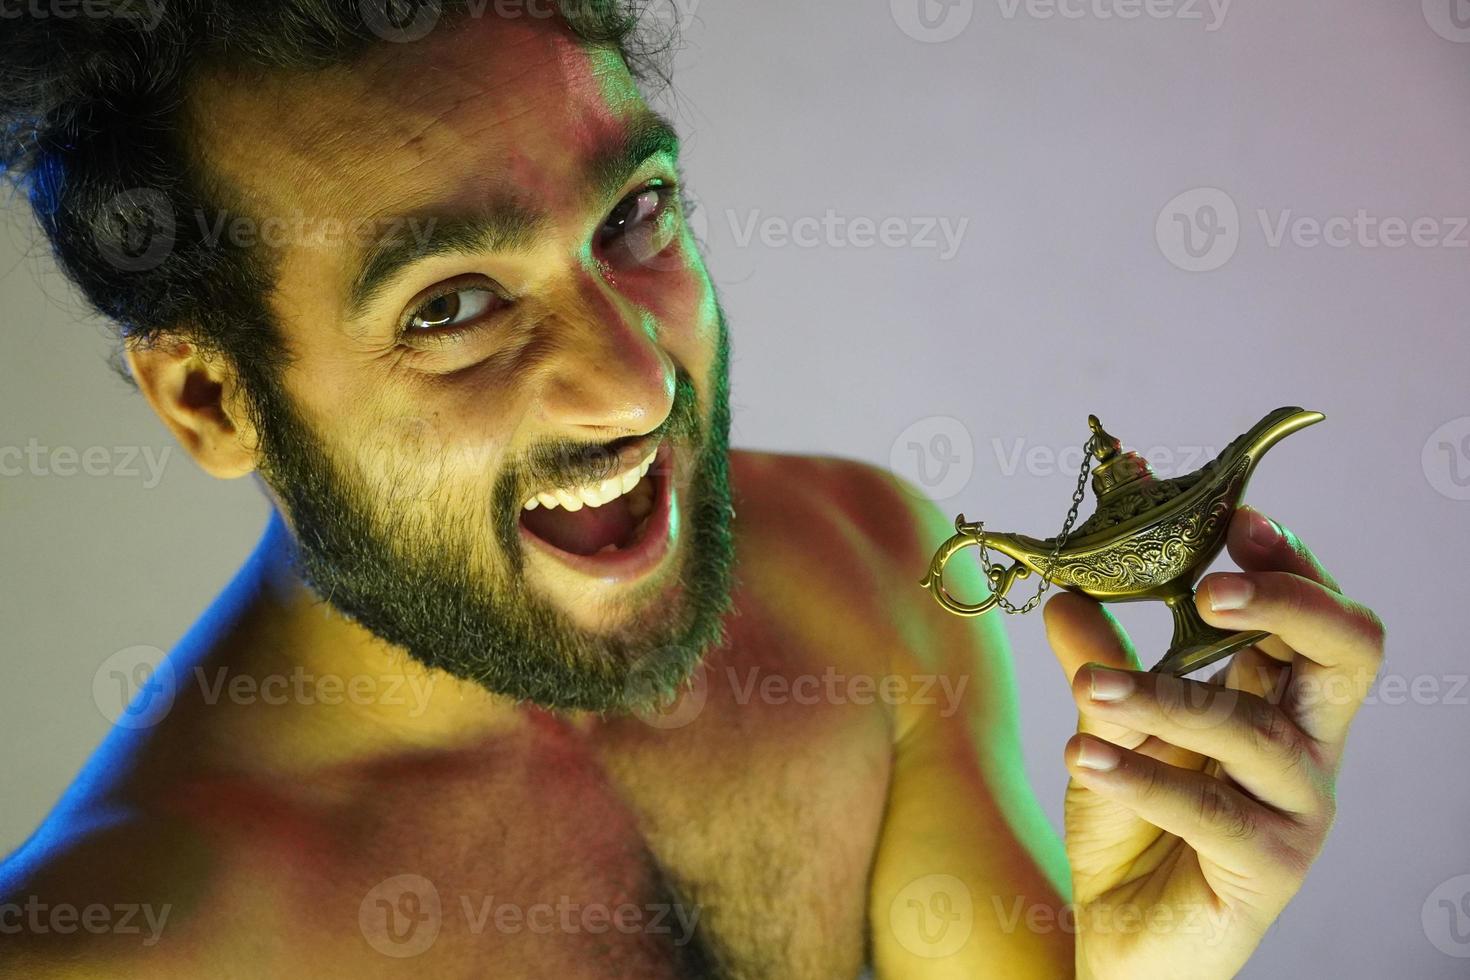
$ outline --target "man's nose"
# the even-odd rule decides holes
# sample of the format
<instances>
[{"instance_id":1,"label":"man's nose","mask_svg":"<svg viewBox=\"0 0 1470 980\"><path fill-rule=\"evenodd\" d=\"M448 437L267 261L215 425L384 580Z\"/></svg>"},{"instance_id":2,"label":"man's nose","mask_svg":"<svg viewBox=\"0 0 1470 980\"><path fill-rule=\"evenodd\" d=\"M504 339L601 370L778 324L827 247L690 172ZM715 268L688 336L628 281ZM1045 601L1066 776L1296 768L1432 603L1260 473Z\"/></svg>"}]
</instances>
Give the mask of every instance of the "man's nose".
<instances>
[{"instance_id":1,"label":"man's nose","mask_svg":"<svg viewBox=\"0 0 1470 980\"><path fill-rule=\"evenodd\" d=\"M541 393L542 409L549 423L597 430L602 437L644 434L661 424L670 413L675 393L676 367L659 342L657 321L650 312L627 300L599 269L583 267L574 272L559 300L557 328L563 335L556 340L558 351Z\"/></svg>"}]
</instances>

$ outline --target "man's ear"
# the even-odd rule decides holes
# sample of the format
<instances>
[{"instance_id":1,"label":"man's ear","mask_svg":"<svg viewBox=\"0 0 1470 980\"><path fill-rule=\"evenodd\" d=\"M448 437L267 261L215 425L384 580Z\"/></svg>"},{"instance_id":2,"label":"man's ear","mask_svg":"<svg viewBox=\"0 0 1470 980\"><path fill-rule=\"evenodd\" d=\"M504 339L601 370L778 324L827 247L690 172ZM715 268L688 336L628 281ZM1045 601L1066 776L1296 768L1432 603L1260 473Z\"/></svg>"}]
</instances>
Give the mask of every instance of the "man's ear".
<instances>
[{"instance_id":1,"label":"man's ear","mask_svg":"<svg viewBox=\"0 0 1470 980\"><path fill-rule=\"evenodd\" d=\"M257 435L244 410L244 399L236 375L222 356L207 356L194 344L184 339L165 337L147 343L126 345L125 357L130 370L144 396L183 447L208 474L225 480L247 475L256 468Z\"/></svg>"}]
</instances>

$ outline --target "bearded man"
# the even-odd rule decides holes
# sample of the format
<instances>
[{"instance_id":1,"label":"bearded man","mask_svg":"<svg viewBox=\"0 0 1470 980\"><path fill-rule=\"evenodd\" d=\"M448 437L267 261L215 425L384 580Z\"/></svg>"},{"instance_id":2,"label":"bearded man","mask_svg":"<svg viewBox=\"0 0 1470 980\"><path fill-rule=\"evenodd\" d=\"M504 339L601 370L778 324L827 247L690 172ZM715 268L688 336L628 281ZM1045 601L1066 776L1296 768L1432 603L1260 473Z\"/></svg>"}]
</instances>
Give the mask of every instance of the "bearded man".
<instances>
[{"instance_id":1,"label":"bearded man","mask_svg":"<svg viewBox=\"0 0 1470 980\"><path fill-rule=\"evenodd\" d=\"M1308 686L1376 672L1383 630L1290 534L1251 510L1237 515L1228 548L1244 571L1206 578L1198 607L1213 625L1273 632L1212 683L1145 673L1115 622L1090 600L1061 593L1046 606L1048 635L1081 709L1068 749L1067 845L1060 844L1022 778L1007 642L998 621L949 618L914 583L948 522L911 487L856 461L729 450L729 327L686 220L676 129L647 103L663 49L622 3L423 4L411 18L371 2L196 0L159 9L101 0L86 19L21 12L0 42L4 152L63 268L95 308L119 324L126 373L195 462L216 478L256 477L274 509L256 552L152 677L71 790L0 872L3 977L468 977L647 978L1232 977L1300 885L1332 822L1332 782L1358 698L1306 698ZM973 568L952 575L955 591L986 591Z\"/></svg>"}]
</instances>

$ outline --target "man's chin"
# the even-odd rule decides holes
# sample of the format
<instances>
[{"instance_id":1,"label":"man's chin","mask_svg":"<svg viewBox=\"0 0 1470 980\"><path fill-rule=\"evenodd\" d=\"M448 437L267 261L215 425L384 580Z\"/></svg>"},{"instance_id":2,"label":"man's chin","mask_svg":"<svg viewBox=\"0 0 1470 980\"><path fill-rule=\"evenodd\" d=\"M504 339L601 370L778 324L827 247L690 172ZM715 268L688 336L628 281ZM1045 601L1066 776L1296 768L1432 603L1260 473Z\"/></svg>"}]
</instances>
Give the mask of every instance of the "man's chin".
<instances>
[{"instance_id":1,"label":"man's chin","mask_svg":"<svg viewBox=\"0 0 1470 980\"><path fill-rule=\"evenodd\" d=\"M567 572L548 561L529 558L525 565L525 585L540 603L560 614L570 628L597 639L613 640L635 647L653 643L673 625L687 620L689 598L684 587L682 574L685 556L677 545L659 566L632 581L605 581Z\"/></svg>"}]
</instances>

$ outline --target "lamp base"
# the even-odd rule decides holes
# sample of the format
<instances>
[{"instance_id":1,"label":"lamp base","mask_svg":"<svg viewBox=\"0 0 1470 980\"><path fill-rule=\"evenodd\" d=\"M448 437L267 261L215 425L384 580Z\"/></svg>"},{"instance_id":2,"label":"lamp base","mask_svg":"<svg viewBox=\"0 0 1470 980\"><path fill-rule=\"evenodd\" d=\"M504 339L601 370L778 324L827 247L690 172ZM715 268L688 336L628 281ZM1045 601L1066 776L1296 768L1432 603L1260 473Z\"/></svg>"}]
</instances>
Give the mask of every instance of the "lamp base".
<instances>
[{"instance_id":1,"label":"lamp base","mask_svg":"<svg viewBox=\"0 0 1470 980\"><path fill-rule=\"evenodd\" d=\"M1172 648L1157 664L1150 668L1151 672L1166 673L1176 676L1183 676L1224 658L1271 635L1263 631L1252 631L1232 633L1218 631L1221 635L1214 639L1176 649Z\"/></svg>"},{"instance_id":2,"label":"lamp base","mask_svg":"<svg viewBox=\"0 0 1470 980\"><path fill-rule=\"evenodd\" d=\"M1149 670L1155 672L1183 676L1226 657L1269 636L1267 632L1257 631L1237 632L1222 630L1207 624L1200 616L1195 606L1193 590L1185 589L1179 593L1164 599L1174 616L1174 631L1171 646L1163 658Z\"/></svg>"}]
</instances>

